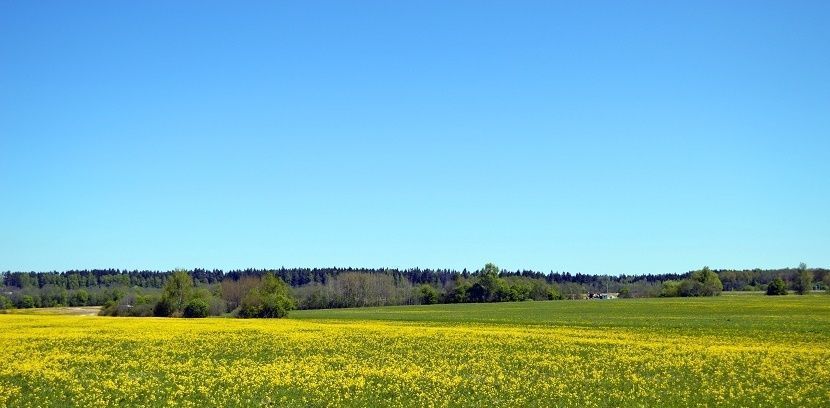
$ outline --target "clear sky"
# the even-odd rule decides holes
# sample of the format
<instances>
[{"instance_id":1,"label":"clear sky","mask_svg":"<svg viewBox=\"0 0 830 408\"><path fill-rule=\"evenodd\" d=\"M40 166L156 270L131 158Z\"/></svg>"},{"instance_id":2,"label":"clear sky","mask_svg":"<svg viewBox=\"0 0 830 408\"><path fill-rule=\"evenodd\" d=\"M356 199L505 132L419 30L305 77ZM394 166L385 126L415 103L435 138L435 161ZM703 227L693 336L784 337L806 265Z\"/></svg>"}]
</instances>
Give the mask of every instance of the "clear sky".
<instances>
[{"instance_id":1,"label":"clear sky","mask_svg":"<svg viewBox=\"0 0 830 408\"><path fill-rule=\"evenodd\" d=\"M0 270L42 270L105 267L137 269L326 266L478 268L489 260L505 268L620 274L682 272L707 265L718 269L830 264L830 2L758 1L618 2L424 1L332 2L6 1L0 2Z\"/></svg>"}]
</instances>

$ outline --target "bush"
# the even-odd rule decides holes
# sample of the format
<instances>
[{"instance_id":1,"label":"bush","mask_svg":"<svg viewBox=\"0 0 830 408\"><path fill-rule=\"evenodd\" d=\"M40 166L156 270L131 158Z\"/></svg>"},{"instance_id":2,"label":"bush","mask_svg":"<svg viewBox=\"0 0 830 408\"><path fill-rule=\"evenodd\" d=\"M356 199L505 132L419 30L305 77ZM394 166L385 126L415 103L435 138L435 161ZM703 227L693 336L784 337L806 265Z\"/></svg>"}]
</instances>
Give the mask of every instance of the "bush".
<instances>
[{"instance_id":1,"label":"bush","mask_svg":"<svg viewBox=\"0 0 830 408\"><path fill-rule=\"evenodd\" d=\"M239 311L239 317L246 318L278 318L286 316L288 312L296 307L296 303L289 293L289 288L281 279L277 278L272 274L268 274L263 277L261 285L257 288L250 291L242 300Z\"/></svg>"},{"instance_id":2,"label":"bush","mask_svg":"<svg viewBox=\"0 0 830 408\"><path fill-rule=\"evenodd\" d=\"M429 305L438 303L439 297L438 291L430 285L426 284L422 284L418 290L418 297L421 304Z\"/></svg>"},{"instance_id":3,"label":"bush","mask_svg":"<svg viewBox=\"0 0 830 408\"><path fill-rule=\"evenodd\" d=\"M696 280L686 279L680 282L678 293L680 297L690 297L701 296L703 289L703 284Z\"/></svg>"},{"instance_id":4,"label":"bush","mask_svg":"<svg viewBox=\"0 0 830 408\"><path fill-rule=\"evenodd\" d=\"M668 280L663 282L661 292L659 296L662 297L675 297L679 296L680 288L680 282L673 280Z\"/></svg>"},{"instance_id":5,"label":"bush","mask_svg":"<svg viewBox=\"0 0 830 408\"><path fill-rule=\"evenodd\" d=\"M116 314L117 303L113 300L109 300L103 304L101 309L98 314L101 316L115 316Z\"/></svg>"},{"instance_id":6,"label":"bush","mask_svg":"<svg viewBox=\"0 0 830 408\"><path fill-rule=\"evenodd\" d=\"M468 301L473 302L486 302L488 299L488 293L486 288L480 283L476 282L468 289L467 293L467 297Z\"/></svg>"},{"instance_id":7,"label":"bush","mask_svg":"<svg viewBox=\"0 0 830 408\"><path fill-rule=\"evenodd\" d=\"M153 309L153 315L157 317L168 317L172 315L173 311L173 307L171 303L166 296L158 301L155 305Z\"/></svg>"},{"instance_id":8,"label":"bush","mask_svg":"<svg viewBox=\"0 0 830 408\"><path fill-rule=\"evenodd\" d=\"M773 280L767 287L767 295L773 296L782 295L787 295L787 290L785 282L779 277Z\"/></svg>"},{"instance_id":9,"label":"bush","mask_svg":"<svg viewBox=\"0 0 830 408\"><path fill-rule=\"evenodd\" d=\"M12 301L8 298L5 296L0 295L0 310L2 310L9 309L13 307Z\"/></svg>"},{"instance_id":10,"label":"bush","mask_svg":"<svg viewBox=\"0 0 830 408\"><path fill-rule=\"evenodd\" d=\"M25 296L20 297L19 301L17 305L17 308L33 308L35 305L34 299L32 296L28 295L23 295Z\"/></svg>"},{"instance_id":11,"label":"bush","mask_svg":"<svg viewBox=\"0 0 830 408\"><path fill-rule=\"evenodd\" d=\"M183 314L184 318L203 318L209 316L209 305L205 300L197 298L192 300L187 303L184 309Z\"/></svg>"},{"instance_id":12,"label":"bush","mask_svg":"<svg viewBox=\"0 0 830 408\"><path fill-rule=\"evenodd\" d=\"M703 269L692 273L689 278L680 283L679 292L679 296L719 296L723 289L723 285L717 274L708 267L704 267Z\"/></svg>"},{"instance_id":13,"label":"bush","mask_svg":"<svg viewBox=\"0 0 830 408\"><path fill-rule=\"evenodd\" d=\"M514 282L507 288L503 287L498 290L496 297L501 301L520 301L531 300L531 296L532 288L529 284L520 282Z\"/></svg>"},{"instance_id":14,"label":"bush","mask_svg":"<svg viewBox=\"0 0 830 408\"><path fill-rule=\"evenodd\" d=\"M471 287L469 283L465 282L460 282L452 289L447 293L446 298L446 303L464 303L468 301L468 293Z\"/></svg>"},{"instance_id":15,"label":"bush","mask_svg":"<svg viewBox=\"0 0 830 408\"><path fill-rule=\"evenodd\" d=\"M257 291L252 291L242 301L239 312L239 317L248 318L280 318L286 316L289 310L294 308L290 301L284 296L273 294L262 294Z\"/></svg>"},{"instance_id":16,"label":"bush","mask_svg":"<svg viewBox=\"0 0 830 408\"><path fill-rule=\"evenodd\" d=\"M117 301L109 300L104 304L99 314L102 316L118 316L145 317L154 316L155 297L148 295L143 295L136 293L130 293Z\"/></svg>"},{"instance_id":17,"label":"bush","mask_svg":"<svg viewBox=\"0 0 830 408\"><path fill-rule=\"evenodd\" d=\"M134 305L130 310L129 308L128 316L141 317L150 317L154 316L154 305L146 303L142 304Z\"/></svg>"},{"instance_id":18,"label":"bush","mask_svg":"<svg viewBox=\"0 0 830 408\"><path fill-rule=\"evenodd\" d=\"M557 286L553 285L550 285L550 287L547 292L548 298L548 300L560 300L564 299Z\"/></svg>"},{"instance_id":19,"label":"bush","mask_svg":"<svg viewBox=\"0 0 830 408\"><path fill-rule=\"evenodd\" d=\"M214 316L219 316L224 314L227 310L228 305L223 299L216 297L212 297L208 300L209 308L209 315Z\"/></svg>"},{"instance_id":20,"label":"bush","mask_svg":"<svg viewBox=\"0 0 830 408\"><path fill-rule=\"evenodd\" d=\"M101 306L101 310L98 312L98 316L115 316L115 311L118 306L118 302L117 304L114 300L109 300Z\"/></svg>"}]
</instances>

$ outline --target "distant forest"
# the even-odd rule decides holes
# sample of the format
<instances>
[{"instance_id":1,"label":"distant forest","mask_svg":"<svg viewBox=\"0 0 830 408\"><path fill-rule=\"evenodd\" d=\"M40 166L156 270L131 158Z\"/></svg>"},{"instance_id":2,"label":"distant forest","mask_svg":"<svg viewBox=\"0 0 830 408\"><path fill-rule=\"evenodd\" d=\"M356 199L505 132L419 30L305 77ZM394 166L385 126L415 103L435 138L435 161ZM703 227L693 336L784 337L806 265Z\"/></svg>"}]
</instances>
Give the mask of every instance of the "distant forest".
<instances>
[{"instance_id":1,"label":"distant forest","mask_svg":"<svg viewBox=\"0 0 830 408\"><path fill-rule=\"evenodd\" d=\"M814 268L805 271L805 267L768 270L711 270L707 268L680 274L638 275L596 275L562 272L545 273L529 270L501 270L489 263L485 268L476 271L443 269L295 268L231 270L208 269L176 270L190 276L194 286L210 305L212 314L230 313L239 305L247 290L266 274L273 274L287 284L298 308L305 309L442 303L486 302L588 298L601 293L613 293L622 297L696 296L716 295L723 291L765 291L772 282L778 280L792 290L804 286L804 273L810 274L807 290L824 290L830 287L830 269ZM138 306L157 302L167 281L176 271L94 269L44 272L1 272L0 307L105 306L131 313L151 313Z\"/></svg>"}]
</instances>

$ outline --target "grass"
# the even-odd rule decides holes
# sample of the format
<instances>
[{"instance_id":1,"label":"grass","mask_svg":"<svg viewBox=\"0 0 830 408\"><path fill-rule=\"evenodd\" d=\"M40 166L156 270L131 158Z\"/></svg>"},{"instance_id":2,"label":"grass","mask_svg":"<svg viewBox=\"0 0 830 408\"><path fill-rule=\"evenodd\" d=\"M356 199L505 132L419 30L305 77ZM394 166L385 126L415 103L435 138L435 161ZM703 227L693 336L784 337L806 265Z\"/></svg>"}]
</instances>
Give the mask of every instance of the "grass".
<instances>
[{"instance_id":1,"label":"grass","mask_svg":"<svg viewBox=\"0 0 830 408\"><path fill-rule=\"evenodd\" d=\"M432 324L483 324L623 329L683 332L692 334L702 332L727 334L733 332L750 336L762 336L772 332L786 332L788 336L820 336L822 340L830 336L830 296L820 295L775 297L761 296L725 296L709 298L670 298L575 301L531 302L382 307L294 311L290 317L294 319L329 320L365 320L413 322Z\"/></svg>"},{"instance_id":2,"label":"grass","mask_svg":"<svg viewBox=\"0 0 830 408\"><path fill-rule=\"evenodd\" d=\"M11 314L51 315L67 315L90 316L95 316L100 312L101 308L100 306L82 306L80 307L62 307L42 308L20 309L11 309L3 310L2 313Z\"/></svg>"},{"instance_id":3,"label":"grass","mask_svg":"<svg viewBox=\"0 0 830 408\"><path fill-rule=\"evenodd\" d=\"M27 314L0 314L0 378L0 406L293 406L751 406L826 406L830 392L830 295L777 297L739 296L699 299L655 299L414 306L292 312L289 319L273 320L126 318L69 315Z\"/></svg>"}]
</instances>

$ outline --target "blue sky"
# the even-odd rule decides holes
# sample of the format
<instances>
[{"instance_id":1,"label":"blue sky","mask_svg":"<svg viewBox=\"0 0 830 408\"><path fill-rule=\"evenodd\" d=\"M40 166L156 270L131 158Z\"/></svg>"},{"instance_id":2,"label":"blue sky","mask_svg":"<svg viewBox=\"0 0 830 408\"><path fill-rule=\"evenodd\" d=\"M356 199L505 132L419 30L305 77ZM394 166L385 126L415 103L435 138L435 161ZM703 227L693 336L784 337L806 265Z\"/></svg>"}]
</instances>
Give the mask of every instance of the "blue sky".
<instances>
[{"instance_id":1,"label":"blue sky","mask_svg":"<svg viewBox=\"0 0 830 408\"><path fill-rule=\"evenodd\" d=\"M105 267L127 268L328 266L477 268L490 260L505 268L620 274L680 272L701 267L736 268L830 265L830 24L830 2L478 2L52 2L6 1L0 3L0 270L42 270Z\"/></svg>"}]
</instances>

